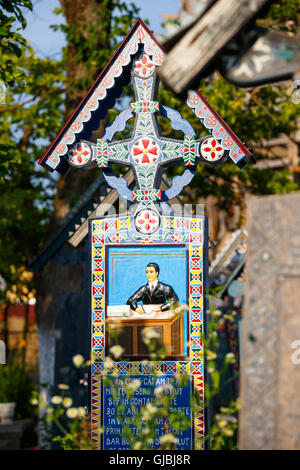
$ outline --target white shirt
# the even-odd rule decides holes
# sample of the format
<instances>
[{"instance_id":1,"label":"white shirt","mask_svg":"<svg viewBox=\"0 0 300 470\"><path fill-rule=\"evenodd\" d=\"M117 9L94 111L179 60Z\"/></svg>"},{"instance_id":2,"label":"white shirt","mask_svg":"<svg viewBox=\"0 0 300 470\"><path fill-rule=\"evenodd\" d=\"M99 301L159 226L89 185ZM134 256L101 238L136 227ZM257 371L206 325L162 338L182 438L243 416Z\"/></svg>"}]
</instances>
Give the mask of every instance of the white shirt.
<instances>
[{"instance_id":1,"label":"white shirt","mask_svg":"<svg viewBox=\"0 0 300 470\"><path fill-rule=\"evenodd\" d=\"M153 292L158 283L158 280L155 281L151 282L149 282L150 293L151 292Z\"/></svg>"}]
</instances>

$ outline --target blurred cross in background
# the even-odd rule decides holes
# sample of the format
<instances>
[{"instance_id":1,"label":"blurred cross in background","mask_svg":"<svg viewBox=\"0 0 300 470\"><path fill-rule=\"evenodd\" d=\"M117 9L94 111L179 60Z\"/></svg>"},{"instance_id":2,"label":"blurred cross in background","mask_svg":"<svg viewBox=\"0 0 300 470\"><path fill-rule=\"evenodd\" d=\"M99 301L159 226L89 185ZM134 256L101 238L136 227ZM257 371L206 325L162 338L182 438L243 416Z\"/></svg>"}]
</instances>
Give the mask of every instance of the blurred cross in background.
<instances>
[{"instance_id":1,"label":"blurred cross in background","mask_svg":"<svg viewBox=\"0 0 300 470\"><path fill-rule=\"evenodd\" d=\"M273 2L269 0L182 0L181 11L176 15L163 15L166 19L171 20L167 25L168 38L164 41L163 45L168 53L167 59L160 71L160 75L165 84L175 93L184 95L189 88L193 88L198 84L200 79L210 75L216 68L229 81L240 87L254 87L265 84L293 78L297 78L297 73L300 69L300 44L299 37L287 35L255 24L256 20L265 16Z\"/></svg>"}]
</instances>

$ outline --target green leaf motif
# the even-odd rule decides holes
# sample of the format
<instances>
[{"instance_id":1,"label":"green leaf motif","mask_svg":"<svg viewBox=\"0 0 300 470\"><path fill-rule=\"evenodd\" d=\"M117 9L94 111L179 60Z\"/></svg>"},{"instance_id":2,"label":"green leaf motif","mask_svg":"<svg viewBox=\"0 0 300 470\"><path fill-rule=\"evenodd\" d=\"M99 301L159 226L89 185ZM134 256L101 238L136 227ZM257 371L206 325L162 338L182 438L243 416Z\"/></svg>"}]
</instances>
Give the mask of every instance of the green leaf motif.
<instances>
[{"instance_id":1,"label":"green leaf motif","mask_svg":"<svg viewBox=\"0 0 300 470\"><path fill-rule=\"evenodd\" d=\"M155 174L156 172L156 167L155 165L145 166L139 165L136 167L136 171L140 185L141 189L149 189L153 188Z\"/></svg>"},{"instance_id":2,"label":"green leaf motif","mask_svg":"<svg viewBox=\"0 0 300 470\"><path fill-rule=\"evenodd\" d=\"M130 154L128 146L128 144L117 144L115 145L110 147L110 149L109 154L111 159L120 161L127 162L130 160Z\"/></svg>"},{"instance_id":3,"label":"green leaf motif","mask_svg":"<svg viewBox=\"0 0 300 470\"><path fill-rule=\"evenodd\" d=\"M153 79L146 81L146 86L141 82L139 80L137 87L138 99L144 101L152 100L151 99L151 95L152 85Z\"/></svg>"},{"instance_id":4,"label":"green leaf motif","mask_svg":"<svg viewBox=\"0 0 300 470\"><path fill-rule=\"evenodd\" d=\"M155 133L153 124L151 114L145 113L142 114L139 114L137 120L136 132L136 136L155 136Z\"/></svg>"},{"instance_id":5,"label":"green leaf motif","mask_svg":"<svg viewBox=\"0 0 300 470\"><path fill-rule=\"evenodd\" d=\"M162 160L165 161L176 159L181 157L182 159L183 155L183 145L175 142L163 142L161 151L162 153Z\"/></svg>"}]
</instances>

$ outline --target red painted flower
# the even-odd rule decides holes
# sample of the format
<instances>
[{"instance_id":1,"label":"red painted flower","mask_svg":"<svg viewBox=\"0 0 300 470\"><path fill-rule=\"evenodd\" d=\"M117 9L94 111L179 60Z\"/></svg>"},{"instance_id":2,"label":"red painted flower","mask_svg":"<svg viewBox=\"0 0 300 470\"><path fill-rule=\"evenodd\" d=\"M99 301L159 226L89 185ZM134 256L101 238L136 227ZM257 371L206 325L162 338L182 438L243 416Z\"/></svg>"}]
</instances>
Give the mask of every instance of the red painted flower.
<instances>
[{"instance_id":1,"label":"red painted flower","mask_svg":"<svg viewBox=\"0 0 300 470\"><path fill-rule=\"evenodd\" d=\"M223 156L224 152L223 148L220 144L217 139L213 138L208 138L202 143L201 148L201 154L204 159L208 161L215 161L219 159Z\"/></svg>"},{"instance_id":2,"label":"red painted flower","mask_svg":"<svg viewBox=\"0 0 300 470\"><path fill-rule=\"evenodd\" d=\"M141 59L142 60L137 60L135 63L135 73L139 76L145 78L149 77L154 71L155 67L155 65L148 55L144 54Z\"/></svg>"},{"instance_id":3,"label":"red painted flower","mask_svg":"<svg viewBox=\"0 0 300 470\"><path fill-rule=\"evenodd\" d=\"M74 165L77 166L82 166L86 164L90 159L91 155L91 150L89 146L85 143L84 142L80 142L76 144L69 150L68 154L69 162Z\"/></svg>"},{"instance_id":4,"label":"red painted flower","mask_svg":"<svg viewBox=\"0 0 300 470\"><path fill-rule=\"evenodd\" d=\"M154 211L150 209L141 209L136 216L135 221L136 229L140 232L144 234L148 234L152 233L158 229L159 225L159 218L158 214Z\"/></svg>"},{"instance_id":5,"label":"red painted flower","mask_svg":"<svg viewBox=\"0 0 300 470\"><path fill-rule=\"evenodd\" d=\"M173 239L173 241L177 242L180 238L179 234L177 233L179 232L176 232L171 235L171 239Z\"/></svg>"},{"instance_id":6,"label":"red painted flower","mask_svg":"<svg viewBox=\"0 0 300 470\"><path fill-rule=\"evenodd\" d=\"M156 141L152 139L148 138L141 138L136 141L132 147L132 156L136 164L145 164L145 165L153 163L158 160L159 154L159 147Z\"/></svg>"},{"instance_id":7,"label":"red painted flower","mask_svg":"<svg viewBox=\"0 0 300 470\"><path fill-rule=\"evenodd\" d=\"M122 235L121 237L120 233L117 232L113 237L112 235L112 239L117 243L119 243L122 239Z\"/></svg>"}]
</instances>

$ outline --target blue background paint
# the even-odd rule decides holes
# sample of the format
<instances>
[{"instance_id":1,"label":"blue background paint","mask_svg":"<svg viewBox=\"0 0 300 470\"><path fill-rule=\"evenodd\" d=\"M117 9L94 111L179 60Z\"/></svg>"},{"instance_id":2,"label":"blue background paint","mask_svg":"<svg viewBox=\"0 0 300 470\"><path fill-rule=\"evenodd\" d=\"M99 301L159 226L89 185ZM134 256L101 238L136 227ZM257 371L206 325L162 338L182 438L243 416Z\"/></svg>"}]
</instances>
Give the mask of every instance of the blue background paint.
<instances>
[{"instance_id":1,"label":"blue background paint","mask_svg":"<svg viewBox=\"0 0 300 470\"><path fill-rule=\"evenodd\" d=\"M117 421L116 409L111 395L110 386L103 386L103 423L104 427L103 442L103 450L126 450L130 448L122 436L122 425ZM185 407L181 411L190 419L190 426L186 430L179 433L175 430L174 433L179 440L177 447L178 450L191 450L193 445L192 442L192 415L190 405L190 400L192 395L191 380L188 380L187 384L183 387L181 393L178 394L174 408L180 408ZM138 379L142 382L140 388L134 393L133 398L144 399L146 404L147 399L155 406L154 388L164 383L172 383L178 391L178 382L174 377L165 375L153 376L133 375L129 377L118 377L121 381L127 379L133 380ZM120 404L125 404L125 409L122 413L124 417L132 416L130 403L126 402L126 394L121 389ZM153 450L159 448L159 437L166 433L162 423L156 423L156 438L153 446ZM149 386L149 379L152 379L152 385ZM112 382L118 379L111 377ZM136 404L137 408L144 405ZM141 390L145 390L144 394ZM133 430L135 426L131 426Z\"/></svg>"},{"instance_id":2,"label":"blue background paint","mask_svg":"<svg viewBox=\"0 0 300 470\"><path fill-rule=\"evenodd\" d=\"M148 282L146 276L145 271L146 265L150 262L154 262L158 264L160 268L160 272L158 277L159 281L163 282L172 286L176 293L181 303L187 304L187 252L185 246L143 246L139 247L122 246L118 247L107 247L107 257L108 261L107 272L108 277L107 296L107 305L122 305L126 304L129 297L140 287ZM183 355L187 355L187 318L185 312L183 316Z\"/></svg>"}]
</instances>

